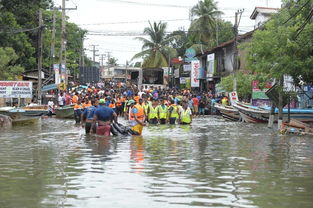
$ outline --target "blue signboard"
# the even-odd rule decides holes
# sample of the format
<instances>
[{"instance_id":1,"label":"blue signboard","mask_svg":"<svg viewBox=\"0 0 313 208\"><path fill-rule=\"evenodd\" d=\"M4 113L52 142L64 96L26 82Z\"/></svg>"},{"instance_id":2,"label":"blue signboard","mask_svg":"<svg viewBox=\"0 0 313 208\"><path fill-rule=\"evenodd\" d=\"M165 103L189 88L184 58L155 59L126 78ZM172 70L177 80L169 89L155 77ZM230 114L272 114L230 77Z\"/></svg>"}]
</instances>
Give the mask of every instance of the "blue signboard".
<instances>
[{"instance_id":1,"label":"blue signboard","mask_svg":"<svg viewBox=\"0 0 313 208\"><path fill-rule=\"evenodd\" d=\"M54 90L58 88L56 84L51 84L49 85L43 86L41 91L45 91Z\"/></svg>"},{"instance_id":2,"label":"blue signboard","mask_svg":"<svg viewBox=\"0 0 313 208\"><path fill-rule=\"evenodd\" d=\"M185 62L192 62L192 61L197 59L193 58L196 56L196 51L192 48L188 48L185 52Z\"/></svg>"}]
</instances>

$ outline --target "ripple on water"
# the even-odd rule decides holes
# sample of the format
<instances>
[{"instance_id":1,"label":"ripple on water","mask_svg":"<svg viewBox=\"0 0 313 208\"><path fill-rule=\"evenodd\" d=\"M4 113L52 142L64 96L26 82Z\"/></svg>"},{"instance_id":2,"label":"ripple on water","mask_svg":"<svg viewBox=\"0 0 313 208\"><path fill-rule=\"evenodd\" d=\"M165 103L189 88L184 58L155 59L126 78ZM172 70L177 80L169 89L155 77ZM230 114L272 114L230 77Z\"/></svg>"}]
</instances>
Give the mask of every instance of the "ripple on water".
<instances>
[{"instance_id":1,"label":"ripple on water","mask_svg":"<svg viewBox=\"0 0 313 208\"><path fill-rule=\"evenodd\" d=\"M264 125L255 125L236 122L227 122L217 117L200 117L193 120L192 126L175 126L163 125L146 127L142 137L119 137L107 139L84 135L84 131L71 120L43 119L39 125L12 129L0 134L0 208L3 203L3 196L5 196L5 207L66 207L132 207L165 207L169 208L196 207L312 207L313 172L313 140L308 137L279 137Z\"/></svg>"}]
</instances>

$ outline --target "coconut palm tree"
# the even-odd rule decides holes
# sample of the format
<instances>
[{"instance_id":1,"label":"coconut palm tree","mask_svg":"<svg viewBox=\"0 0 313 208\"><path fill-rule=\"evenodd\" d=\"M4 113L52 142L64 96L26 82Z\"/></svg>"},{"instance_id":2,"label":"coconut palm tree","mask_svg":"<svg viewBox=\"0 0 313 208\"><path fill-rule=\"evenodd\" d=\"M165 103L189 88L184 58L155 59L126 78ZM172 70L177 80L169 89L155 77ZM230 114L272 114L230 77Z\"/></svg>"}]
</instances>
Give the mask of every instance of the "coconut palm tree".
<instances>
[{"instance_id":1,"label":"coconut palm tree","mask_svg":"<svg viewBox=\"0 0 313 208\"><path fill-rule=\"evenodd\" d=\"M134 55L132 59L143 58L143 62L142 67L147 68L154 68L165 67L169 65L168 61L169 57L176 57L176 50L170 47L169 48L169 43L172 37L168 37L166 34L166 30L167 24L162 22L156 23L155 21L152 25L149 21L149 27L144 28L144 34L148 36L148 38L140 37L135 38L143 43L142 51Z\"/></svg>"},{"instance_id":2,"label":"coconut palm tree","mask_svg":"<svg viewBox=\"0 0 313 208\"><path fill-rule=\"evenodd\" d=\"M215 40L215 26L217 21L222 13L222 12L217 9L217 3L212 0L202 0L190 10L193 17L197 17L192 21L190 28L189 29L189 36L194 43L202 45L206 45L206 47L211 47Z\"/></svg>"}]
</instances>

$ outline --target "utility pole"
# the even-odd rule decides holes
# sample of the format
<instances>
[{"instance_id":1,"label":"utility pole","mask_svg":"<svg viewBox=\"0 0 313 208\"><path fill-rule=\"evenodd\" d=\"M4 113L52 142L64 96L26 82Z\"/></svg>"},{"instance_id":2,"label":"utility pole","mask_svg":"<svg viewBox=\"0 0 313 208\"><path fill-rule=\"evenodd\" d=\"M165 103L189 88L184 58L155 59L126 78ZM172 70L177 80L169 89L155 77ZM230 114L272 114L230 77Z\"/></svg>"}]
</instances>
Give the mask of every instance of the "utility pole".
<instances>
[{"instance_id":1,"label":"utility pole","mask_svg":"<svg viewBox=\"0 0 313 208\"><path fill-rule=\"evenodd\" d=\"M76 8L66 8L66 6L65 1L67 0L62 0L62 9L61 7L62 12L62 16L61 35L62 33L61 42L60 59L60 63L61 65L60 70L62 67L62 63L65 67L65 70L67 70L66 67L66 10L77 10L77 5ZM67 80L64 81L67 83Z\"/></svg>"},{"instance_id":2,"label":"utility pole","mask_svg":"<svg viewBox=\"0 0 313 208\"><path fill-rule=\"evenodd\" d=\"M235 14L235 19L234 30L235 36L234 49L235 49L233 61L233 74L234 78L233 85L233 91L237 91L237 85L236 72L238 69L239 64L238 63L238 46L237 48L238 42L238 35L239 37L238 29L240 22L242 14L244 11L244 9L240 9L242 10L238 10Z\"/></svg>"},{"instance_id":3,"label":"utility pole","mask_svg":"<svg viewBox=\"0 0 313 208\"><path fill-rule=\"evenodd\" d=\"M96 46L99 46L97 45L90 45L94 48L92 49L93 55L93 64L95 67L95 57L99 55L96 55L96 51L97 52L100 50L96 50Z\"/></svg>"},{"instance_id":4,"label":"utility pole","mask_svg":"<svg viewBox=\"0 0 313 208\"><path fill-rule=\"evenodd\" d=\"M42 11L40 8L39 13L39 22L38 39L38 77L37 94L37 100L39 105L41 105L42 95L41 96L42 79L41 75L42 67L42 56L43 38L43 31L44 29L42 15Z\"/></svg>"},{"instance_id":5,"label":"utility pole","mask_svg":"<svg viewBox=\"0 0 313 208\"><path fill-rule=\"evenodd\" d=\"M107 56L108 62L111 57L111 52L107 52Z\"/></svg>"},{"instance_id":6,"label":"utility pole","mask_svg":"<svg viewBox=\"0 0 313 208\"><path fill-rule=\"evenodd\" d=\"M101 59L101 65L103 68L104 64L104 60L106 56L106 54L101 54L100 57L101 55L100 61Z\"/></svg>"},{"instance_id":7,"label":"utility pole","mask_svg":"<svg viewBox=\"0 0 313 208\"><path fill-rule=\"evenodd\" d=\"M66 65L65 55L66 51L65 53L66 48L65 43L66 39L65 35L66 37L66 22L64 21L66 21L65 17L66 19L65 7L66 9L65 4L65 0L62 0L62 15L61 32L61 42L60 59L60 64L62 64Z\"/></svg>"},{"instance_id":8,"label":"utility pole","mask_svg":"<svg viewBox=\"0 0 313 208\"><path fill-rule=\"evenodd\" d=\"M53 67L55 55L55 41L56 25L56 8L53 8L53 18L52 33L51 51L51 60L50 69L50 73L51 75L53 71Z\"/></svg>"},{"instance_id":9,"label":"utility pole","mask_svg":"<svg viewBox=\"0 0 313 208\"><path fill-rule=\"evenodd\" d=\"M125 84L127 84L128 74L128 62L126 59L126 64L125 77Z\"/></svg>"}]
</instances>

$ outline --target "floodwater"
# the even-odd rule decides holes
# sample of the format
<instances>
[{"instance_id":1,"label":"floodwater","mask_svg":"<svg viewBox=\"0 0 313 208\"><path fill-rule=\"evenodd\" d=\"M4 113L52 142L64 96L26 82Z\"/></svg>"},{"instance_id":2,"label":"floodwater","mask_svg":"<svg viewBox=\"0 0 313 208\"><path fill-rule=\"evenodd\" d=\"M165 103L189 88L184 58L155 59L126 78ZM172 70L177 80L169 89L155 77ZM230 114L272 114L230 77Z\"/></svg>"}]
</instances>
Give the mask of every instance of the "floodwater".
<instances>
[{"instance_id":1,"label":"floodwater","mask_svg":"<svg viewBox=\"0 0 313 208\"><path fill-rule=\"evenodd\" d=\"M263 125L246 124L226 121L217 117L206 117L194 120L193 126L150 126L145 128L142 137L126 137L98 138L84 135L84 131L71 120L43 119L35 126L20 127L5 131L1 130L0 139L0 208L6 208L68 207L87 208L109 207L114 208L176 208L199 207L268 207L272 208L289 207L313 208L313 137L287 136L279 136Z\"/></svg>"}]
</instances>

